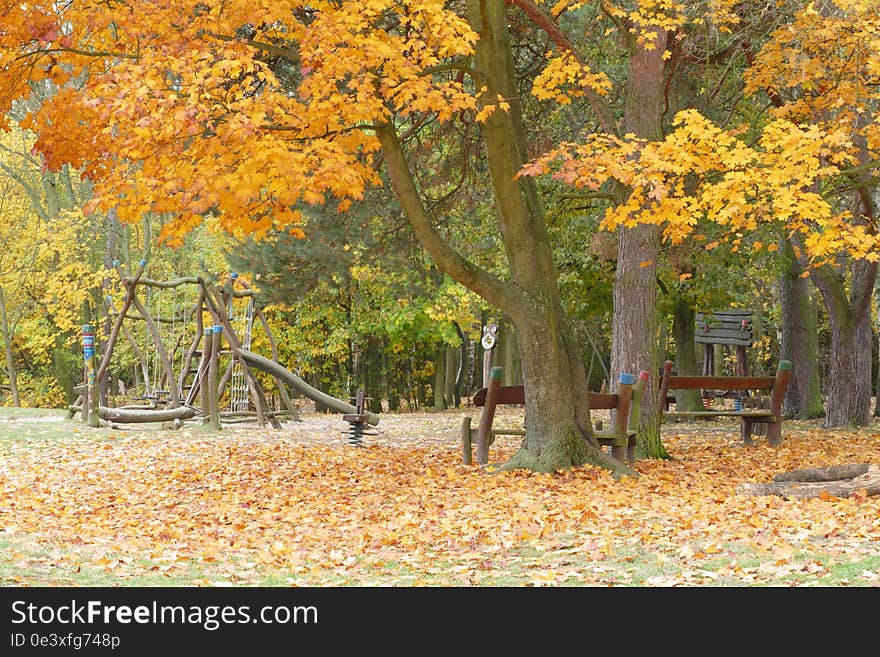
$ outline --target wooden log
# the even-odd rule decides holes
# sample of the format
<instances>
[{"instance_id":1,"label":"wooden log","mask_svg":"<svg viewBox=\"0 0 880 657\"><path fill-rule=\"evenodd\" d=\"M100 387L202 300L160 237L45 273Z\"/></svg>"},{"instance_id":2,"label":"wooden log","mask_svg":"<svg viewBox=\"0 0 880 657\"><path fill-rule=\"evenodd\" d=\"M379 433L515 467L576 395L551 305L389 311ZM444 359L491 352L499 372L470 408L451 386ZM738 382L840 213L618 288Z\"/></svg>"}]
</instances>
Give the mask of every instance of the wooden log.
<instances>
[{"instance_id":1,"label":"wooden log","mask_svg":"<svg viewBox=\"0 0 880 657\"><path fill-rule=\"evenodd\" d=\"M134 410L100 406L99 411L100 418L106 421L125 423L140 423L163 422L193 418L197 412L194 408L183 406L159 410Z\"/></svg>"},{"instance_id":2,"label":"wooden log","mask_svg":"<svg viewBox=\"0 0 880 657\"><path fill-rule=\"evenodd\" d=\"M814 468L794 470L774 476L773 481L780 482L816 482L833 481L843 479L851 479L867 473L871 466L870 462L869 463L851 464Z\"/></svg>"},{"instance_id":3,"label":"wooden log","mask_svg":"<svg viewBox=\"0 0 880 657\"><path fill-rule=\"evenodd\" d=\"M880 495L880 466L872 464L857 464L793 471L775 476L773 482L763 483L744 483L737 486L736 493L750 495L774 495L786 498L802 499L818 497L823 494L844 499L862 491L868 496ZM839 479L826 479L837 474L842 474ZM857 472L862 473L851 477L846 475Z\"/></svg>"},{"instance_id":4,"label":"wooden log","mask_svg":"<svg viewBox=\"0 0 880 657\"><path fill-rule=\"evenodd\" d=\"M211 327L205 327L203 331L204 338L202 352L202 362L199 368L199 388L201 396L202 407L204 414L203 423L209 425L212 413L212 396L210 390L209 372L210 368L213 341L212 336L213 332Z\"/></svg>"},{"instance_id":5,"label":"wooden log","mask_svg":"<svg viewBox=\"0 0 880 657\"><path fill-rule=\"evenodd\" d=\"M258 414L259 425L264 426L266 422L265 412L270 410L261 385L242 356L243 349L226 312L223 294L221 290L215 285L206 281L202 283L205 293L205 299L212 314L223 328L230 349L238 361L252 396L255 409ZM280 429L281 425L275 417L268 417L269 421L275 429Z\"/></svg>"}]
</instances>

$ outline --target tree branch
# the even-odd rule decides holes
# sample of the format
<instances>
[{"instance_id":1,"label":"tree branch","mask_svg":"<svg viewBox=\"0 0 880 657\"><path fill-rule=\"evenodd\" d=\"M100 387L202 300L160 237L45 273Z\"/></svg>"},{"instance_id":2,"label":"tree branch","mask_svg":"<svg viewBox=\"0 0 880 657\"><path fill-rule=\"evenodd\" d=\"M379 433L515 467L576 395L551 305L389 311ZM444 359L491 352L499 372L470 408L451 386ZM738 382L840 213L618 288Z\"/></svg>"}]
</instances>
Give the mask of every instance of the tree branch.
<instances>
[{"instance_id":1,"label":"tree branch","mask_svg":"<svg viewBox=\"0 0 880 657\"><path fill-rule=\"evenodd\" d=\"M394 189L418 239L438 266L453 278L502 310L514 307L520 300L513 287L502 281L465 258L451 247L435 228L423 204L400 144L396 129L389 123L377 123L375 127L376 134L382 146L383 155Z\"/></svg>"},{"instance_id":2,"label":"tree branch","mask_svg":"<svg viewBox=\"0 0 880 657\"><path fill-rule=\"evenodd\" d=\"M516 6L526 14L533 22L537 26L544 31L560 50L569 53L582 65L587 66L576 51L571 41L555 22L553 17L531 0L506 0L508 4ZM609 134L616 134L616 126L609 106L596 91L590 88L585 88L584 92L588 102L595 113L603 130Z\"/></svg>"}]
</instances>

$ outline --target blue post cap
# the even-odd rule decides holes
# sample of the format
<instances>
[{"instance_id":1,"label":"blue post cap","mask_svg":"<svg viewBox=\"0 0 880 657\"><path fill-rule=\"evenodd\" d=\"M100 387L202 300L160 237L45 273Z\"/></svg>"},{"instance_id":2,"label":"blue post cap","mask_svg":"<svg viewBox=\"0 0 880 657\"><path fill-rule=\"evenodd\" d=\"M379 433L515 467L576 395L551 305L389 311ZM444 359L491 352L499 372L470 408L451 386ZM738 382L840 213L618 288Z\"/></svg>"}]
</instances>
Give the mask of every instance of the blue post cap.
<instances>
[{"instance_id":1,"label":"blue post cap","mask_svg":"<svg viewBox=\"0 0 880 657\"><path fill-rule=\"evenodd\" d=\"M82 326L82 332L85 333L89 334L94 333L95 329L95 326L91 324L85 324L83 325Z\"/></svg>"},{"instance_id":2,"label":"blue post cap","mask_svg":"<svg viewBox=\"0 0 880 657\"><path fill-rule=\"evenodd\" d=\"M236 279L238 277L238 273L236 272L231 272L230 274L230 278L232 279Z\"/></svg>"},{"instance_id":3,"label":"blue post cap","mask_svg":"<svg viewBox=\"0 0 880 657\"><path fill-rule=\"evenodd\" d=\"M114 259L112 262L112 263L114 267L118 267L120 265L120 261L118 259Z\"/></svg>"},{"instance_id":4,"label":"blue post cap","mask_svg":"<svg viewBox=\"0 0 880 657\"><path fill-rule=\"evenodd\" d=\"M503 368L499 366L493 366L490 370L489 377L490 375L490 379L500 379L502 375Z\"/></svg>"},{"instance_id":5,"label":"blue post cap","mask_svg":"<svg viewBox=\"0 0 880 657\"><path fill-rule=\"evenodd\" d=\"M223 328L222 325L214 325L213 328L213 333L218 334L218 333L222 333Z\"/></svg>"},{"instance_id":6,"label":"blue post cap","mask_svg":"<svg viewBox=\"0 0 880 657\"><path fill-rule=\"evenodd\" d=\"M139 261L141 266L146 266L147 264L147 260L143 259Z\"/></svg>"},{"instance_id":7,"label":"blue post cap","mask_svg":"<svg viewBox=\"0 0 880 657\"><path fill-rule=\"evenodd\" d=\"M628 373L621 373L619 379L619 383L624 384L634 384L636 378L634 374Z\"/></svg>"}]
</instances>

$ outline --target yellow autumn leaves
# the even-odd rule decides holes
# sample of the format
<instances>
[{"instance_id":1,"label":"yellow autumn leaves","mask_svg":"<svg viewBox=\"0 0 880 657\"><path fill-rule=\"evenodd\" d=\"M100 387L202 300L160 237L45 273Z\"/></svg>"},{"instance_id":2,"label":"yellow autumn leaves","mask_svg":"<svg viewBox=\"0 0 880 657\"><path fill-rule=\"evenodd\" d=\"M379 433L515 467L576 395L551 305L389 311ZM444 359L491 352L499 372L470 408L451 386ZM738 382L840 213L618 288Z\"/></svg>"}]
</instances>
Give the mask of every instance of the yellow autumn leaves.
<instances>
[{"instance_id":1,"label":"yellow autumn leaves","mask_svg":"<svg viewBox=\"0 0 880 657\"><path fill-rule=\"evenodd\" d=\"M554 476L521 472L484 475L477 466L463 466L456 439L458 416L389 418L385 434L364 449L352 449L332 435L311 435L294 427L284 434L262 430L231 430L222 438L208 439L190 432L128 433L72 429L69 438L34 449L24 443L7 445L0 452L0 532L29 537L70 557L56 560L51 575L62 581L77 564L105 568L122 579L176 565L169 576L208 562L224 569L227 582L254 582L267 575L287 577L300 584L372 583L455 582L461 573L465 584L498 581L519 570L520 582L547 576L546 583L609 584L609 569L624 568L635 554L666 563L666 583L674 571L710 570L713 558L728 564L713 575L742 583L759 583L773 576L777 568L795 569L794 554L817 546L835 560L867 558L880 538L877 498L788 500L736 494L737 483L769 481L777 473L799 468L870 460L880 448L877 434L789 429L782 447L739 448L736 429L695 431L667 436L673 461L639 461L640 480L615 481L606 473L586 466ZM516 448L515 441L499 440L499 458ZM401 567L416 579L400 578Z\"/></svg>"}]
</instances>

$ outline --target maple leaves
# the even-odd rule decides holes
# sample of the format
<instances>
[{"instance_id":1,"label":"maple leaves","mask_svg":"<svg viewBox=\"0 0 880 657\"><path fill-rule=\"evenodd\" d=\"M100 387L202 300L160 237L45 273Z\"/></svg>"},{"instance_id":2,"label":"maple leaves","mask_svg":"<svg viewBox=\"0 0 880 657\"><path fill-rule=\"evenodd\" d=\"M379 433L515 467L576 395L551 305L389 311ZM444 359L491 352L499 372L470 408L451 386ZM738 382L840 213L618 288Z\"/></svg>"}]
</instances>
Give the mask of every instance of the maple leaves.
<instances>
[{"instance_id":1,"label":"maple leaves","mask_svg":"<svg viewBox=\"0 0 880 657\"><path fill-rule=\"evenodd\" d=\"M39 130L49 166L72 161L99 182L90 209L116 207L122 221L137 221L145 213L174 213L179 219L165 226L164 238L175 245L200 217L217 213L220 226L231 233L260 233L299 222L298 204L323 204L329 197L360 199L366 185L378 184L372 155L378 148L369 126L394 111L404 117L426 112L444 120L463 110L476 108L476 98L451 71L441 72L443 61L469 54L476 37L464 21L437 1L401 2L378 0L360 3L310 2L204 2L183 8L148 2L112 5L72 2L45 8L5 2L5 27L0 36L0 68L4 69L0 110L7 110L16 99L26 97L36 82L53 81L29 125Z\"/></svg>"},{"instance_id":2,"label":"maple leaves","mask_svg":"<svg viewBox=\"0 0 880 657\"><path fill-rule=\"evenodd\" d=\"M624 202L607 210L602 225L611 231L619 225L632 226L639 222L663 226L665 236L673 245L694 234L699 219L704 218L729 227L732 232L754 232L760 223L785 224L788 230L805 233L807 254L816 261L844 249L857 257L876 259L880 253L876 237L851 225L816 188L817 183L840 173L840 166L854 162L847 150L850 138L844 129L826 133L816 126L802 128L780 118L766 127L756 147L713 125L693 109L678 113L673 123L676 129L661 142L651 142L628 135L622 138L590 134L583 144L566 143L534 160L522 170L521 175L548 174L572 186L598 189L612 179L629 190Z\"/></svg>"},{"instance_id":3,"label":"maple leaves","mask_svg":"<svg viewBox=\"0 0 880 657\"><path fill-rule=\"evenodd\" d=\"M738 482L769 480L774 472L872 458L878 448L877 435L793 429L782 448L736 449L736 430L703 429L670 435L668 445L676 460L639 462L640 479L613 480L609 474L587 466L557 476L519 472L486 476L461 462L457 443L458 413L385 417L383 434L361 451L343 446L331 421L315 416L283 438L251 429L230 429L221 442L194 433L95 432L85 429L56 443L19 431L19 439L0 450L0 526L6 537L27 536L58 552L50 577L62 580L79 567L104 570L118 581L153 574L170 578L191 574L184 584L207 585L219 579L234 583L255 583L273 575L294 584L480 584L506 579L532 585L633 583L650 585L777 582L791 576L822 577L835 559L844 562L871 554L880 534L876 520L880 498L790 500L736 495ZM648 553L664 571L633 582L632 560L643 561ZM796 555L815 549L831 558L798 563ZM514 442L501 437L495 446L504 453L514 450Z\"/></svg>"}]
</instances>

